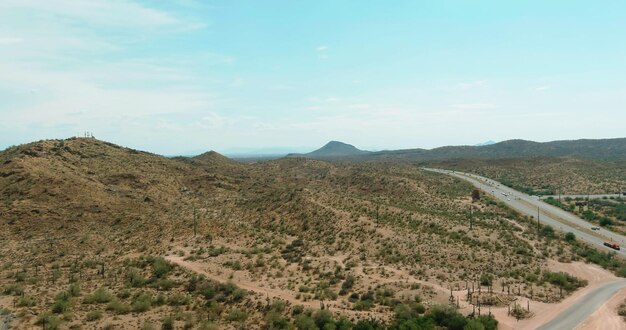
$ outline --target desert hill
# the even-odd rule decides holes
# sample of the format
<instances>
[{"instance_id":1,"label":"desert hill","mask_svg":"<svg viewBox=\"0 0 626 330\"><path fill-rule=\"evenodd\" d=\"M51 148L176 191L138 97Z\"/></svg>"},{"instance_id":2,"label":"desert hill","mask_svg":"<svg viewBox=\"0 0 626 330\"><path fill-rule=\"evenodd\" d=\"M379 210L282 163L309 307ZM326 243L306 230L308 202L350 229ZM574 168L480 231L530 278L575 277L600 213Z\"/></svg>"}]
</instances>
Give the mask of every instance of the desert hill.
<instances>
[{"instance_id":1,"label":"desert hill","mask_svg":"<svg viewBox=\"0 0 626 330\"><path fill-rule=\"evenodd\" d=\"M221 164L228 163L233 164L237 162L233 161L227 157L222 155L217 152L213 151L209 151L193 157L192 159L193 159L200 162L210 163Z\"/></svg>"},{"instance_id":2,"label":"desert hill","mask_svg":"<svg viewBox=\"0 0 626 330\"><path fill-rule=\"evenodd\" d=\"M364 155L371 153L368 151L360 150L352 145L337 141L331 141L322 147L314 151L304 154L291 154L287 157L303 157L317 159L333 158L342 157L350 157Z\"/></svg>"},{"instance_id":3,"label":"desert hill","mask_svg":"<svg viewBox=\"0 0 626 330\"><path fill-rule=\"evenodd\" d=\"M615 160L626 160L626 138L617 138L615 139L590 139L555 141L542 143L524 140L509 140L482 146L448 146L431 149L412 149L376 152L362 158L371 159L404 159L425 161L430 160L456 159L460 158L471 159L510 158L545 157L560 157L569 156L590 159Z\"/></svg>"},{"instance_id":4,"label":"desert hill","mask_svg":"<svg viewBox=\"0 0 626 330\"><path fill-rule=\"evenodd\" d=\"M534 223L486 197L472 203L472 186L452 177L420 171L418 165L407 162L334 162L298 157L241 165L212 152L190 159L173 159L125 148L94 139L79 138L64 140L45 140L0 151L0 221L4 229L0 234L0 288L24 302L13 310L17 328L32 328L41 318L69 326L94 322L130 329L141 327L141 322L166 323L168 316L177 315L176 325L257 328L278 319L290 324L304 317L312 318L323 303L331 318L349 317L354 321L375 319L391 323L397 306L424 300L424 308L449 301L449 288L480 279L484 283L516 283L520 296L531 297L533 284L543 286L541 301L559 301L557 285L535 278L532 282L519 274L535 273L550 258L576 260L578 247L563 243L561 236L539 237L533 234ZM101 287L111 294L106 304L82 303ZM355 150L334 143L330 149ZM473 210L471 226L468 220L470 204ZM48 286L53 280L64 285Z\"/></svg>"},{"instance_id":5,"label":"desert hill","mask_svg":"<svg viewBox=\"0 0 626 330\"><path fill-rule=\"evenodd\" d=\"M11 231L25 235L52 235L54 231L75 232L87 226L109 230L121 225L138 226L149 218L149 213L159 213L159 217L167 217L171 206L185 200L187 177L207 175L204 171L161 156L121 147L94 139L70 139L42 141L12 148L0 153L0 195L4 202L3 216L13 219L8 227ZM146 234L156 230L150 227L145 227Z\"/></svg>"},{"instance_id":6,"label":"desert hill","mask_svg":"<svg viewBox=\"0 0 626 330\"><path fill-rule=\"evenodd\" d=\"M358 149L351 145L342 142L332 141L320 148L312 152L303 154L291 154L287 157L303 157L315 159L340 160L376 160L435 161L455 159L490 159L513 158L546 157L575 157L584 159L607 160L615 161L620 160L626 160L626 138L617 138L615 139L589 139L554 141L543 143L518 139L472 146L447 146L430 149L416 148L412 149L390 150L371 152Z\"/></svg>"}]
</instances>

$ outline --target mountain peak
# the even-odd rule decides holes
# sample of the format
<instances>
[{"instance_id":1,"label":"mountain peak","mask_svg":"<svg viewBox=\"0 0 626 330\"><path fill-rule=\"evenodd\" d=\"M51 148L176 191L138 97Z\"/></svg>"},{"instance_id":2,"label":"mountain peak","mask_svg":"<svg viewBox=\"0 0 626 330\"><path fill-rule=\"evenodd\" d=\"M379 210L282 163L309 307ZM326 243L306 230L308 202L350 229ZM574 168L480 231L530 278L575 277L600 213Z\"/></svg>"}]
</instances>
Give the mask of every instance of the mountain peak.
<instances>
[{"instance_id":1,"label":"mountain peak","mask_svg":"<svg viewBox=\"0 0 626 330\"><path fill-rule=\"evenodd\" d=\"M345 143L340 141L332 140L319 149L309 153L303 155L301 156L312 158L324 158L341 157L361 155L366 154L371 152L367 151L361 150L350 144Z\"/></svg>"},{"instance_id":2,"label":"mountain peak","mask_svg":"<svg viewBox=\"0 0 626 330\"><path fill-rule=\"evenodd\" d=\"M343 148L351 148L358 149L352 145L340 141L332 140L330 141L321 148L334 148L338 147Z\"/></svg>"},{"instance_id":3,"label":"mountain peak","mask_svg":"<svg viewBox=\"0 0 626 330\"><path fill-rule=\"evenodd\" d=\"M496 144L496 142L492 140L489 140L487 141L473 145L476 146L486 146Z\"/></svg>"}]
</instances>

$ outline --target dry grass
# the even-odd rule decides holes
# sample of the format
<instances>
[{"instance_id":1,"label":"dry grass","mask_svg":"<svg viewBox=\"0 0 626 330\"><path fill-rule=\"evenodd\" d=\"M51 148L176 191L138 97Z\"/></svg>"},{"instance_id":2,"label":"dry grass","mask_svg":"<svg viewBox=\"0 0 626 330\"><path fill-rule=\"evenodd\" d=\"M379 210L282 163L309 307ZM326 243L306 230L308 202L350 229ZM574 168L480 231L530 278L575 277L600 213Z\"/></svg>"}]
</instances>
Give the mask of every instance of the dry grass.
<instances>
[{"instance_id":1,"label":"dry grass","mask_svg":"<svg viewBox=\"0 0 626 330\"><path fill-rule=\"evenodd\" d=\"M548 259L575 260L571 246L558 238L537 237L530 221L487 197L472 203L470 184L447 176L421 172L416 166L405 164L334 163L294 158L247 165L235 163L211 153L195 159L171 159L123 148L92 139L46 140L0 152L0 220L4 229L0 234L0 286L6 292L0 303L12 311L15 326L30 327L40 320L94 328L109 324L121 328L142 328L143 324L230 328L246 325L252 328L264 323L273 301L284 300L289 307L278 309L289 320L301 306L314 309L322 307L353 319L391 319L396 304L421 299L427 306L448 301L450 288L457 293L468 291L485 303L494 296L504 301L515 294L550 303L562 299L559 286L545 279ZM100 303L89 303L98 287L106 290ZM157 257L166 257L180 266L164 264ZM469 208L473 207L473 220L470 229Z\"/></svg>"}]
</instances>

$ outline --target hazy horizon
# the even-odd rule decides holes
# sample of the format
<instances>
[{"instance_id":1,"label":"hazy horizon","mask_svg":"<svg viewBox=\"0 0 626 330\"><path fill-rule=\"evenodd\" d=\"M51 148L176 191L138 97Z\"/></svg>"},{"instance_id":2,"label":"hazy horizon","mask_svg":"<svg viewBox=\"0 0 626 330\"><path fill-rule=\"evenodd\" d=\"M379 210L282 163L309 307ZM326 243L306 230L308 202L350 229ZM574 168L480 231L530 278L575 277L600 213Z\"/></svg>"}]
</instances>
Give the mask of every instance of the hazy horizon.
<instances>
[{"instance_id":1,"label":"hazy horizon","mask_svg":"<svg viewBox=\"0 0 626 330\"><path fill-rule=\"evenodd\" d=\"M335 139L368 150L426 148L518 139L538 141L623 137L626 118L626 68L624 64L626 23L622 16L626 3L611 0L601 5L560 1L512 3L498 1L429 3L410 1L387 2L281 1L261 2L137 1L8 0L0 2L0 116L0 149L40 139L69 137L89 130L98 138L129 147L167 155L190 154L211 149L228 155L237 150L281 150L300 153Z\"/></svg>"}]
</instances>

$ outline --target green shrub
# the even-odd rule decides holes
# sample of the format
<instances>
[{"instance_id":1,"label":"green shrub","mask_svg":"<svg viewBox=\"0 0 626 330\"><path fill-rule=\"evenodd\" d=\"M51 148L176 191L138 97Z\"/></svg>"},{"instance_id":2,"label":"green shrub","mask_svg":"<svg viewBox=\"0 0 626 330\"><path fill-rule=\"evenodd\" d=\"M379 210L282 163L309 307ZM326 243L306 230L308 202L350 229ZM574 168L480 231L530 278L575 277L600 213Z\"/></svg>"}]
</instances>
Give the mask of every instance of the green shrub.
<instances>
[{"instance_id":1,"label":"green shrub","mask_svg":"<svg viewBox=\"0 0 626 330\"><path fill-rule=\"evenodd\" d=\"M296 318L295 323L297 329L300 330L317 330L319 329L316 324L314 320L310 317L306 315L302 314Z\"/></svg>"},{"instance_id":2,"label":"green shrub","mask_svg":"<svg viewBox=\"0 0 626 330\"><path fill-rule=\"evenodd\" d=\"M228 321L233 322L242 322L246 320L248 316L248 314L244 311L237 308L233 308L228 314L226 318Z\"/></svg>"},{"instance_id":3,"label":"green shrub","mask_svg":"<svg viewBox=\"0 0 626 330\"><path fill-rule=\"evenodd\" d=\"M67 293L72 297L76 297L80 296L81 289L79 283L72 283L68 288L68 289Z\"/></svg>"},{"instance_id":4,"label":"green shrub","mask_svg":"<svg viewBox=\"0 0 626 330\"><path fill-rule=\"evenodd\" d=\"M480 284L483 286L490 286L492 285L493 277L491 274L482 274L480 277Z\"/></svg>"},{"instance_id":5,"label":"green shrub","mask_svg":"<svg viewBox=\"0 0 626 330\"><path fill-rule=\"evenodd\" d=\"M123 303L118 300L113 300L107 305L106 309L115 313L116 314L126 314L130 312L132 308L128 305Z\"/></svg>"},{"instance_id":6,"label":"green shrub","mask_svg":"<svg viewBox=\"0 0 626 330\"><path fill-rule=\"evenodd\" d=\"M55 316L48 313L46 313L38 317L36 324L37 325L41 325L42 327L45 326L45 329L50 330L54 330L58 329L62 322L59 318Z\"/></svg>"},{"instance_id":7,"label":"green shrub","mask_svg":"<svg viewBox=\"0 0 626 330\"><path fill-rule=\"evenodd\" d=\"M552 284L560 287L567 291L571 291L575 290L580 287L586 286L588 281L579 279L567 273L563 272L551 272L547 271L543 273L543 281L548 282Z\"/></svg>"},{"instance_id":8,"label":"green shrub","mask_svg":"<svg viewBox=\"0 0 626 330\"><path fill-rule=\"evenodd\" d=\"M138 270L134 269L130 269L127 273L126 277L128 285L132 287L140 287L144 286L147 282L146 278L141 275Z\"/></svg>"},{"instance_id":9,"label":"green shrub","mask_svg":"<svg viewBox=\"0 0 626 330\"><path fill-rule=\"evenodd\" d=\"M145 293L143 293L134 297L131 304L131 309L132 307L133 312L144 312L150 309L152 304L152 299L150 295Z\"/></svg>"},{"instance_id":10,"label":"green shrub","mask_svg":"<svg viewBox=\"0 0 626 330\"><path fill-rule=\"evenodd\" d=\"M4 287L3 293L6 295L22 295L24 291L23 290L22 286L21 286L17 284L9 284Z\"/></svg>"},{"instance_id":11,"label":"green shrub","mask_svg":"<svg viewBox=\"0 0 626 330\"><path fill-rule=\"evenodd\" d=\"M151 286L159 290L169 291L170 290L177 285L174 281L167 279L157 279Z\"/></svg>"},{"instance_id":12,"label":"green shrub","mask_svg":"<svg viewBox=\"0 0 626 330\"><path fill-rule=\"evenodd\" d=\"M162 321L162 325L161 329L164 330L173 330L174 328L174 322L172 318L170 317L165 317Z\"/></svg>"},{"instance_id":13,"label":"green shrub","mask_svg":"<svg viewBox=\"0 0 626 330\"><path fill-rule=\"evenodd\" d=\"M36 299L34 297L28 296L23 296L18 300L17 305L19 307L32 307L36 305L37 303Z\"/></svg>"},{"instance_id":14,"label":"green shrub","mask_svg":"<svg viewBox=\"0 0 626 330\"><path fill-rule=\"evenodd\" d=\"M144 322L141 328L143 330L156 330L156 329L153 324L149 321L144 321Z\"/></svg>"},{"instance_id":15,"label":"green shrub","mask_svg":"<svg viewBox=\"0 0 626 330\"><path fill-rule=\"evenodd\" d=\"M171 265L163 258L162 257L159 257L155 258L152 264L153 272L153 276L156 278L163 278L168 274L171 269Z\"/></svg>"},{"instance_id":16,"label":"green shrub","mask_svg":"<svg viewBox=\"0 0 626 330\"><path fill-rule=\"evenodd\" d=\"M154 304L158 306L166 304L167 300L167 297L163 294L161 293L160 292L154 300Z\"/></svg>"},{"instance_id":17,"label":"green shrub","mask_svg":"<svg viewBox=\"0 0 626 330\"><path fill-rule=\"evenodd\" d=\"M58 299L60 300L56 300L52 306L51 309L53 313L58 314L62 313L68 310L69 308L69 301L68 301L64 299Z\"/></svg>"},{"instance_id":18,"label":"green shrub","mask_svg":"<svg viewBox=\"0 0 626 330\"><path fill-rule=\"evenodd\" d=\"M87 313L86 318L87 321L90 322L98 320L102 317L102 312L98 310L94 311L91 311Z\"/></svg>"},{"instance_id":19,"label":"green shrub","mask_svg":"<svg viewBox=\"0 0 626 330\"><path fill-rule=\"evenodd\" d=\"M111 302L110 301L113 299L113 295L103 288L98 288L90 295L84 297L83 302L85 304L94 304L98 303L98 304Z\"/></svg>"},{"instance_id":20,"label":"green shrub","mask_svg":"<svg viewBox=\"0 0 626 330\"><path fill-rule=\"evenodd\" d=\"M188 302L189 298L185 294L179 293L175 293L168 298L168 305L173 306L177 306L186 305Z\"/></svg>"}]
</instances>

